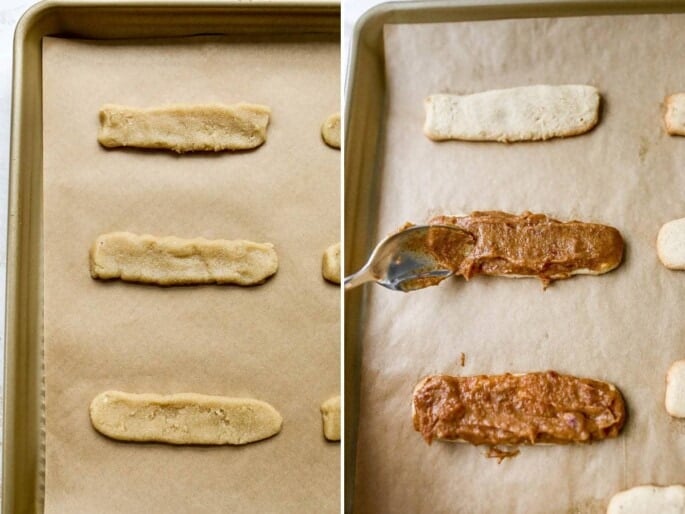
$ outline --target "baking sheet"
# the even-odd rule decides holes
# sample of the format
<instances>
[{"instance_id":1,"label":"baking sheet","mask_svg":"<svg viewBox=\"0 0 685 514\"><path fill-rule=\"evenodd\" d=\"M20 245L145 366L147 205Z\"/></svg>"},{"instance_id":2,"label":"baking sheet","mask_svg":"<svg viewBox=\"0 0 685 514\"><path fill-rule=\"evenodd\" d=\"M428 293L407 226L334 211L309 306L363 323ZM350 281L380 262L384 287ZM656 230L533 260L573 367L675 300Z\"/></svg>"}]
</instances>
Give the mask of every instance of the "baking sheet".
<instances>
[{"instance_id":1,"label":"baking sheet","mask_svg":"<svg viewBox=\"0 0 685 514\"><path fill-rule=\"evenodd\" d=\"M518 20L385 26L386 92L387 109L381 155L377 237L382 237L408 220L421 223L437 213L467 213L475 210L540 211L562 219L579 219L617 226L628 244L623 266L602 277L579 277L553 284L544 292L539 281L476 277L469 284L459 278L422 291L402 295L376 286L370 289L361 344L361 385L354 512L525 513L603 513L610 497L621 489L649 482L664 485L685 481L685 423L670 418L663 407L666 371L673 360L685 357L684 274L665 269L656 258L655 241L658 228L666 221L685 216L685 139L666 136L660 123L664 95L685 89L685 68L673 50L683 44L685 19L681 14ZM624 394L629 412L628 422L619 438L587 446L524 447L518 457L501 462L483 457L483 448L436 442L429 447L412 427L410 402L413 387L423 376L434 373L467 374L533 371L547 369L614 382ZM600 124L589 134L563 140L505 145L497 143L432 142L423 135L423 99L431 93L463 93L541 83L549 84L584 83L598 86L603 97ZM466 356L465 366L459 365L462 351Z\"/></svg>"},{"instance_id":2,"label":"baking sheet","mask_svg":"<svg viewBox=\"0 0 685 514\"><path fill-rule=\"evenodd\" d=\"M328 115L339 110L339 44L332 38L303 36L299 42L287 36L233 39L201 38L113 43L44 38L44 180L46 456L45 512L337 512L339 505L339 446L323 440L319 404L339 391L339 288L323 281L320 270L322 252L339 236L339 153L321 142L320 125ZM101 437L90 426L87 407L94 396L107 389L168 393L185 391L257 398L271 403L284 417L283 432L271 439L242 447L177 447L155 444L124 444ZM91 280L88 271L88 248L99 234L118 230L184 237L240 238L273 243L279 255L279 272L264 285L251 288L212 286L166 288ZM97 145L98 111L104 102L146 107L175 102L240 102L264 103L273 109L266 144L252 152L186 155L128 149L106 150Z\"/></svg>"}]
</instances>

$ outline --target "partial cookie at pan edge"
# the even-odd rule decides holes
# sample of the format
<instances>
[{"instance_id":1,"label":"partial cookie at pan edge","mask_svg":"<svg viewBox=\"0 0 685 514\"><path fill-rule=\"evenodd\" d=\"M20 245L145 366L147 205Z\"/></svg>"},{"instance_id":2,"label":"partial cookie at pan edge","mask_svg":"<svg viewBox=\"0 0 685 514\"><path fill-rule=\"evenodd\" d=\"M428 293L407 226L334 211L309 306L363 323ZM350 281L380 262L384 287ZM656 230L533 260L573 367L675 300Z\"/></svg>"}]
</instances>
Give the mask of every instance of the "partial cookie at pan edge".
<instances>
[{"instance_id":1,"label":"partial cookie at pan edge","mask_svg":"<svg viewBox=\"0 0 685 514\"><path fill-rule=\"evenodd\" d=\"M585 85L535 85L488 91L466 95L435 94L428 97L425 102L426 117L424 128L425 135L435 141L452 140L509 142L546 140L551 138L575 136L591 130L598 123L600 96L596 87Z\"/></svg>"},{"instance_id":2,"label":"partial cookie at pan edge","mask_svg":"<svg viewBox=\"0 0 685 514\"><path fill-rule=\"evenodd\" d=\"M328 247L323 254L322 263L322 274L325 279L333 283L340 284L341 278L340 246L339 242Z\"/></svg>"},{"instance_id":3,"label":"partial cookie at pan edge","mask_svg":"<svg viewBox=\"0 0 685 514\"><path fill-rule=\"evenodd\" d=\"M685 487L681 485L674 485L662 487L653 485L644 485L631 488L616 494L610 499L606 514L685 514Z\"/></svg>"},{"instance_id":4,"label":"partial cookie at pan edge","mask_svg":"<svg viewBox=\"0 0 685 514\"><path fill-rule=\"evenodd\" d=\"M106 391L95 397L90 406L90 416L93 427L102 434L115 440L141 442L160 442L174 444L225 445L241 445L261 440L273 436L281 430L282 417L269 403L249 398L235 398L188 393L167 395L151 394L138 394L115 391Z\"/></svg>"},{"instance_id":5,"label":"partial cookie at pan edge","mask_svg":"<svg viewBox=\"0 0 685 514\"><path fill-rule=\"evenodd\" d=\"M333 148L340 149L341 145L340 113L335 113L327 118L322 125L321 132L322 137L325 143Z\"/></svg>"},{"instance_id":6,"label":"partial cookie at pan edge","mask_svg":"<svg viewBox=\"0 0 685 514\"><path fill-rule=\"evenodd\" d=\"M278 270L278 257L272 244L238 240L182 239L174 236L160 237L149 235L139 235L127 232L114 232L99 236L90 249L90 274L95 279L120 279L124 281L162 285L221 284L233 284L245 286L261 284Z\"/></svg>"},{"instance_id":7,"label":"partial cookie at pan edge","mask_svg":"<svg viewBox=\"0 0 685 514\"><path fill-rule=\"evenodd\" d=\"M678 360L671 365L667 373L666 382L665 405L666 410L672 417L685 418L685 360Z\"/></svg>"},{"instance_id":8,"label":"partial cookie at pan edge","mask_svg":"<svg viewBox=\"0 0 685 514\"><path fill-rule=\"evenodd\" d=\"M340 396L336 396L330 398L323 403L320 408L322 417L323 432L326 439L330 441L339 441L341 437L341 400Z\"/></svg>"},{"instance_id":9,"label":"partial cookie at pan edge","mask_svg":"<svg viewBox=\"0 0 685 514\"><path fill-rule=\"evenodd\" d=\"M677 93L666 97L665 102L664 123L668 134L673 135L685 136L685 93Z\"/></svg>"},{"instance_id":10,"label":"partial cookie at pan edge","mask_svg":"<svg viewBox=\"0 0 685 514\"><path fill-rule=\"evenodd\" d=\"M101 145L108 148L121 147L134 147L152 149L167 149L179 153L201 151L247 150L256 148L265 142L270 110L267 106L245 103L239 103L232 105L209 104L203 105L192 105L180 104L149 108L138 108L107 104L102 107L99 114L100 124L98 140Z\"/></svg>"},{"instance_id":11,"label":"partial cookie at pan edge","mask_svg":"<svg viewBox=\"0 0 685 514\"><path fill-rule=\"evenodd\" d=\"M659 258L663 265L670 269L679 270L685 270L685 218L680 218L666 223L660 228L657 238L657 253Z\"/></svg>"}]
</instances>

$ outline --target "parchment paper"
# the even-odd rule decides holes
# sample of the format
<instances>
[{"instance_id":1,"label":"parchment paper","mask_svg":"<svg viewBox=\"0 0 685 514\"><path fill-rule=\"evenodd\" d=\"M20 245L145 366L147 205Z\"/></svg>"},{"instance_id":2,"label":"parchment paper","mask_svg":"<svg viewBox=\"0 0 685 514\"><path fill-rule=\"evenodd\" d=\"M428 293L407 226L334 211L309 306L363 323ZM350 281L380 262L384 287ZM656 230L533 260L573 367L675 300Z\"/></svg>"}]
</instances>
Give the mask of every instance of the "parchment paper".
<instances>
[{"instance_id":1,"label":"parchment paper","mask_svg":"<svg viewBox=\"0 0 685 514\"><path fill-rule=\"evenodd\" d=\"M44 208L45 273L46 513L114 513L337 512L339 508L339 445L323 440L319 404L339 391L339 289L321 278L321 256L326 247L339 239L339 154L321 141L320 125L328 115L339 110L339 43L318 41L190 39L112 44L47 38L44 42ZM87 409L94 395L110 388L134 392L192 392L264 399L284 416L283 432L271 439L242 447L176 447L158 444L128 444L109 440L92 430ZM243 239L274 243L280 258L279 272L264 285L256 287L209 286L169 288L92 280L88 270L88 249L98 234L118 230L184 237ZM239 102L263 103L273 108L266 144L252 152L187 155L126 149L106 150L97 145L98 111L104 102L146 107L176 102Z\"/></svg>"},{"instance_id":2,"label":"parchment paper","mask_svg":"<svg viewBox=\"0 0 685 514\"><path fill-rule=\"evenodd\" d=\"M378 237L391 232L407 220L421 222L438 213L468 213L474 210L541 211L562 219L578 219L615 225L623 234L628 248L620 269L599 277L579 277L555 283L544 292L539 280L494 278L455 279L432 288L405 295L373 287L364 332L356 501L357 513L601 513L614 492L645 483L685 483L685 422L671 419L664 409L665 373L673 360L685 358L685 273L666 270L658 261L654 242L662 223L685 216L685 139L665 135L660 117L665 94L685 90L685 66L677 50L685 45L685 17L659 15L385 26L388 109L383 159ZM630 417L620 438L591 445L523 447L521 455L500 464L483 456L484 448L436 442L429 447L412 427L410 407L413 386L425 375L436 373L465 374L550 370L614 382L625 395ZM564 140L506 145L497 143L431 142L422 134L424 97L435 92L465 93L526 84L593 84L601 90L603 108L599 126L589 134ZM461 351L466 354L466 366L459 365Z\"/></svg>"}]
</instances>

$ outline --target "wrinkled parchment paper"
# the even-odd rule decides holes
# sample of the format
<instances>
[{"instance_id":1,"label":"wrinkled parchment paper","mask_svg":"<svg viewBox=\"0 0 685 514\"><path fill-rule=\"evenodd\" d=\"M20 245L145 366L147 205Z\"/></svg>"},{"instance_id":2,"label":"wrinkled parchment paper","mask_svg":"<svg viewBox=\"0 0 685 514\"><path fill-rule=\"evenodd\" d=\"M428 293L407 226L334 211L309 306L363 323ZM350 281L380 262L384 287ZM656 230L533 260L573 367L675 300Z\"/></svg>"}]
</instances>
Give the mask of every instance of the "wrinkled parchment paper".
<instances>
[{"instance_id":1,"label":"wrinkled parchment paper","mask_svg":"<svg viewBox=\"0 0 685 514\"><path fill-rule=\"evenodd\" d=\"M676 49L685 45L685 16L627 16L607 17L385 26L388 112L383 156L378 238L408 221L421 222L438 213L467 213L473 210L541 211L562 219L578 219L615 225L628 245L623 266L607 275L556 282L544 292L539 280L494 278L453 279L439 286L404 295L373 287L364 334L356 498L356 513L430 512L435 513L603 513L611 495L625 488L648 483L664 485L685 482L685 421L671 419L663 407L665 376L671 361L685 357L685 273L666 270L657 259L654 240L662 223L685 216L685 138L666 136L662 127L662 103L666 94L685 90L685 67ZM501 462L483 457L483 447L435 442L429 447L412 427L410 409L412 389L422 376L435 373L464 374L520 372L547 369L614 382L624 394L629 412L627 425L619 438L587 446L522 447L521 456ZM512 86L568 83L593 84L602 92L602 120L592 133L563 140L514 144L449 142L433 143L422 134L424 97L432 93L467 93ZM467 354L465 367L460 366L460 352Z\"/></svg>"},{"instance_id":2,"label":"wrinkled parchment paper","mask_svg":"<svg viewBox=\"0 0 685 514\"><path fill-rule=\"evenodd\" d=\"M339 391L339 289L321 278L321 256L326 247L339 239L339 154L321 141L320 125L328 115L339 110L339 46L337 42L235 41L202 38L112 44L47 38L44 42L44 134L46 473L46 513L114 513L337 512L339 508L339 445L324 441L318 406ZM109 440L92 430L87 409L94 396L107 389L159 393L190 392L256 398L270 403L284 416L283 432L271 439L241 447L176 447L158 444L128 444ZM88 272L88 249L98 234L118 230L184 237L243 239L273 243L279 255L280 271L264 285L250 288L228 286L164 287L92 280ZM273 108L266 144L251 152L187 155L126 149L106 150L97 144L98 110L104 102L146 107L176 102L239 102L263 103Z\"/></svg>"}]
</instances>

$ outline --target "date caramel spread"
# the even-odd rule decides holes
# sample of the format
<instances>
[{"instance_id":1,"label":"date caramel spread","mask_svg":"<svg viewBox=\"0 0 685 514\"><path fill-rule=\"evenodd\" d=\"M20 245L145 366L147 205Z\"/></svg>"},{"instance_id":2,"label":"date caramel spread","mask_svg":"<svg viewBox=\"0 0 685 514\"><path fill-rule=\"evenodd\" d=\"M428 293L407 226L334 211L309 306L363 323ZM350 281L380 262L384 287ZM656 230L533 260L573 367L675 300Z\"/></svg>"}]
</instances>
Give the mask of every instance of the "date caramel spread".
<instances>
[{"instance_id":1,"label":"date caramel spread","mask_svg":"<svg viewBox=\"0 0 685 514\"><path fill-rule=\"evenodd\" d=\"M468 279L478 274L512 276L538 276L546 285L554 280L567 278L577 273L599 274L611 271L621 263L624 245L621 235L617 229L605 225L575 221L561 222L545 215L526 212L516 215L498 211L474 212L468 216L436 216L429 221L430 225L449 225L458 227L473 236L475 244L471 252L463 258L452 261L451 265L457 275L462 275ZM431 247L431 251L448 255L449 251Z\"/></svg>"},{"instance_id":2,"label":"date caramel spread","mask_svg":"<svg viewBox=\"0 0 685 514\"><path fill-rule=\"evenodd\" d=\"M464 442L476 445L510 445L552 443L585 443L618 436L625 420L625 405L620 392L611 384L591 379L580 378L550 371L519 374L487 375L457 377L440 375L426 377L416 386L413 396L413 425L429 444L435 439Z\"/></svg>"}]
</instances>

